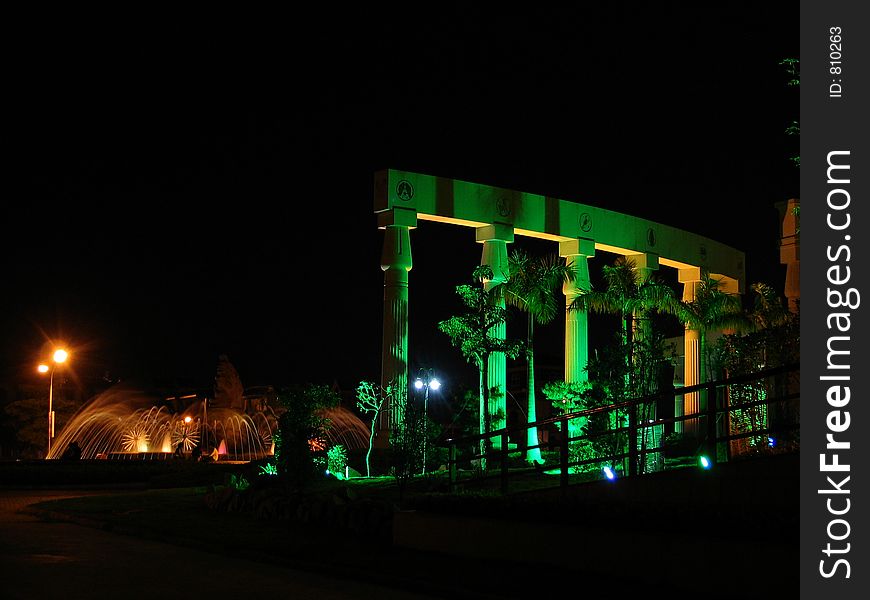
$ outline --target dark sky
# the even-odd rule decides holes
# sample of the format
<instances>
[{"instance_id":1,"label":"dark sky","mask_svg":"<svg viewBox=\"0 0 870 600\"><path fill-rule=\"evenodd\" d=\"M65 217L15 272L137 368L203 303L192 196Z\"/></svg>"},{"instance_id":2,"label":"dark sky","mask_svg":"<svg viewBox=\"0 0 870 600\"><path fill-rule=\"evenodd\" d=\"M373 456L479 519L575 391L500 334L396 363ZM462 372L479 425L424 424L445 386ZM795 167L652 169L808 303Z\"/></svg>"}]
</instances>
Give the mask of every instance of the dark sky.
<instances>
[{"instance_id":1,"label":"dark sky","mask_svg":"<svg viewBox=\"0 0 870 600\"><path fill-rule=\"evenodd\" d=\"M108 30L95 21L22 26L6 90L4 134L6 183L2 205L2 368L7 382L30 377L46 337L64 339L73 347L78 375L210 386L219 354L227 353L246 385L339 381L343 387L379 377L382 284L379 260L381 239L372 211L372 174L387 166L506 187L593 204L694 231L747 251L748 278L783 285L778 259L776 202L798 196L798 174L787 158L797 153L797 141L782 132L798 114L798 94L777 62L798 53L797 3L689 4L662 2L531 10L510 14L477 8L383 11L368 7L349 15L335 7L298 15L230 15L192 21L125 21ZM424 222L412 235L415 266L411 274L411 365L435 366L457 381L470 373L434 326L457 309L453 287L466 281L481 255L470 230ZM559 344L538 352L559 362ZM555 246L522 243L534 252L551 251Z\"/></svg>"}]
</instances>

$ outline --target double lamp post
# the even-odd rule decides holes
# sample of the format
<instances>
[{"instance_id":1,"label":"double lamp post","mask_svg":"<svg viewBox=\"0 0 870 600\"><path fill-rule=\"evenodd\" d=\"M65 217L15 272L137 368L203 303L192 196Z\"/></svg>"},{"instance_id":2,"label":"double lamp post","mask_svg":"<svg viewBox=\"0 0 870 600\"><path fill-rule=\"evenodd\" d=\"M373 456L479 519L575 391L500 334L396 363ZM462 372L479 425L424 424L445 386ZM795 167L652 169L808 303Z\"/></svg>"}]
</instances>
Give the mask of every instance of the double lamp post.
<instances>
[{"instance_id":1,"label":"double lamp post","mask_svg":"<svg viewBox=\"0 0 870 600\"><path fill-rule=\"evenodd\" d=\"M41 374L49 373L50 379L48 413L48 441L47 450L45 458L48 459L51 451L52 443L52 439L54 436L54 418L55 414L53 408L53 377L56 366L66 362L69 355L67 351L63 349L57 349L52 356L52 363L50 367L48 364L40 364L37 369Z\"/></svg>"},{"instance_id":2,"label":"double lamp post","mask_svg":"<svg viewBox=\"0 0 870 600\"><path fill-rule=\"evenodd\" d=\"M425 476L428 439L427 424L428 426L428 404L429 388L436 392L441 386L440 381L435 377L432 369L421 369L420 374L415 380L414 385L416 390L425 390L424 395L424 430L423 459L422 472Z\"/></svg>"}]
</instances>

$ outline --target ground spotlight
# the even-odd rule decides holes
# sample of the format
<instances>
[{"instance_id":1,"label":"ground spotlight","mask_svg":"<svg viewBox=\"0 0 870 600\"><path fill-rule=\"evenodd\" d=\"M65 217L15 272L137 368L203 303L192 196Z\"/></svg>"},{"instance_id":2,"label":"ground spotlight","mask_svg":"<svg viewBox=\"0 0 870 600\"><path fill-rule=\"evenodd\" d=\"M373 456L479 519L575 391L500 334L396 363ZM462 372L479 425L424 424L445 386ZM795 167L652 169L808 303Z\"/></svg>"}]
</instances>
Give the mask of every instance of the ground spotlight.
<instances>
[{"instance_id":1,"label":"ground spotlight","mask_svg":"<svg viewBox=\"0 0 870 600\"><path fill-rule=\"evenodd\" d=\"M699 462L700 466L704 469L708 469L710 468L712 464L710 460L707 456L703 455L702 454L699 458Z\"/></svg>"},{"instance_id":2,"label":"ground spotlight","mask_svg":"<svg viewBox=\"0 0 870 600\"><path fill-rule=\"evenodd\" d=\"M613 480L617 477L616 476L615 472L608 466L607 466L603 468L603 472L605 476L608 480Z\"/></svg>"}]
</instances>

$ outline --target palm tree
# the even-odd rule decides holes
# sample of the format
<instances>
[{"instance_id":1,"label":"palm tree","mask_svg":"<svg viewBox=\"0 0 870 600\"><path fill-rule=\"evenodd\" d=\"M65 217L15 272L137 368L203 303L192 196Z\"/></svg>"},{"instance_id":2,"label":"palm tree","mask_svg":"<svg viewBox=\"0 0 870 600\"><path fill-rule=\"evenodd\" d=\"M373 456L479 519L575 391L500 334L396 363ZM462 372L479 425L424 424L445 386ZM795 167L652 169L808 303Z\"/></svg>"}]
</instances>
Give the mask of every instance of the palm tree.
<instances>
[{"instance_id":1,"label":"palm tree","mask_svg":"<svg viewBox=\"0 0 870 600\"><path fill-rule=\"evenodd\" d=\"M712 374L709 352L707 350L707 334L712 331L730 328L742 329L749 323L742 309L740 295L726 293L721 289L723 281L712 278L705 273L695 289L694 301L681 301L676 306L676 316L686 325L687 329L699 330L699 381L704 384Z\"/></svg>"},{"instance_id":2,"label":"palm tree","mask_svg":"<svg viewBox=\"0 0 870 600\"><path fill-rule=\"evenodd\" d=\"M702 278L696 285L694 299L690 301L681 301L677 306L677 316L686 326L686 330L698 330L698 382L704 384L712 377L711 358L707 348L707 337L709 332L726 328L741 329L747 325L748 320L743 312L739 295L726 293L721 289L722 281L710 277L707 273L703 273ZM684 413L689 414L704 409L707 403L707 394L705 389L698 393L687 394L684 399ZM696 418L686 422L686 427L689 432L695 432L698 424Z\"/></svg>"},{"instance_id":3,"label":"palm tree","mask_svg":"<svg viewBox=\"0 0 870 600\"><path fill-rule=\"evenodd\" d=\"M568 310L584 310L601 314L616 314L620 316L622 325L622 343L628 350L627 363L632 364L631 343L633 335L642 331L637 321L647 318L646 313L652 309L668 313L675 313L677 309L677 302L670 287L654 278L650 278L642 281L634 260L620 255L612 266L603 266L603 276L607 288L603 291L592 290L577 297Z\"/></svg>"},{"instance_id":4,"label":"palm tree","mask_svg":"<svg viewBox=\"0 0 870 600\"><path fill-rule=\"evenodd\" d=\"M783 303L775 289L766 283L758 282L751 285L751 289L756 293L753 310L749 317L756 329L764 329L781 326L790 320L793 315L788 310L783 307Z\"/></svg>"},{"instance_id":5,"label":"palm tree","mask_svg":"<svg viewBox=\"0 0 870 600\"><path fill-rule=\"evenodd\" d=\"M528 388L527 423L536 422L536 405L533 343L535 323L542 324L549 323L559 312L560 304L556 298L556 290L563 282L574 280L574 270L555 256L532 258L521 250L514 250L509 257L510 278L505 285L505 299L507 303L526 313L528 322L526 348ZM527 442L526 461L542 463L537 427L528 427L527 432Z\"/></svg>"}]
</instances>

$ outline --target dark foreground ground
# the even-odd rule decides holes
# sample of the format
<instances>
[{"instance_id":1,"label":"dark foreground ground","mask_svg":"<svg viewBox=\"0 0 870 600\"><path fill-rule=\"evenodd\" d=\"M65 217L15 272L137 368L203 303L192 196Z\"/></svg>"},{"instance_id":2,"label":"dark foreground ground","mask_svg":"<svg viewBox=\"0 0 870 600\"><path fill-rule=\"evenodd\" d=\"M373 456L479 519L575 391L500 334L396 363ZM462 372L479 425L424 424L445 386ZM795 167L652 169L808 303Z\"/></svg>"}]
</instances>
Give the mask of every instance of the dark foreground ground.
<instances>
[{"instance_id":1,"label":"dark foreground ground","mask_svg":"<svg viewBox=\"0 0 870 600\"><path fill-rule=\"evenodd\" d=\"M797 531L788 534L789 492L781 490L793 465L779 461L773 467L779 475L772 477L756 467L747 478L732 475L691 484L673 475L616 488L575 486L573 503L558 502L553 492L515 498L505 503L491 497L467 497L458 502L441 502L438 496L417 504L417 510L397 513L396 537L364 535L313 523L257 519L251 513L211 511L205 504L207 488L67 490L0 489L0 598L149 598L162 593L239 595L277 593L281 597L353 598L511 598L568 593L589 599L700 594L707 598L728 597L728 589L741 586L743 598L796 597L798 579L789 570L792 544L795 556ZM717 564L703 574L648 576L661 570L639 568L639 559L674 564L673 572L704 565L680 536ZM777 528L759 531L760 510L776 513ZM680 497L676 504L640 503L636 498L669 498L668 488ZM539 512L548 505L552 514L523 518L515 510L533 507ZM779 490L776 495L765 495L764 480ZM711 493L724 503L711 512ZM745 554L756 552L762 559L747 561ZM484 516L501 507L497 520ZM736 485L747 486L736 494Z\"/></svg>"}]
</instances>

